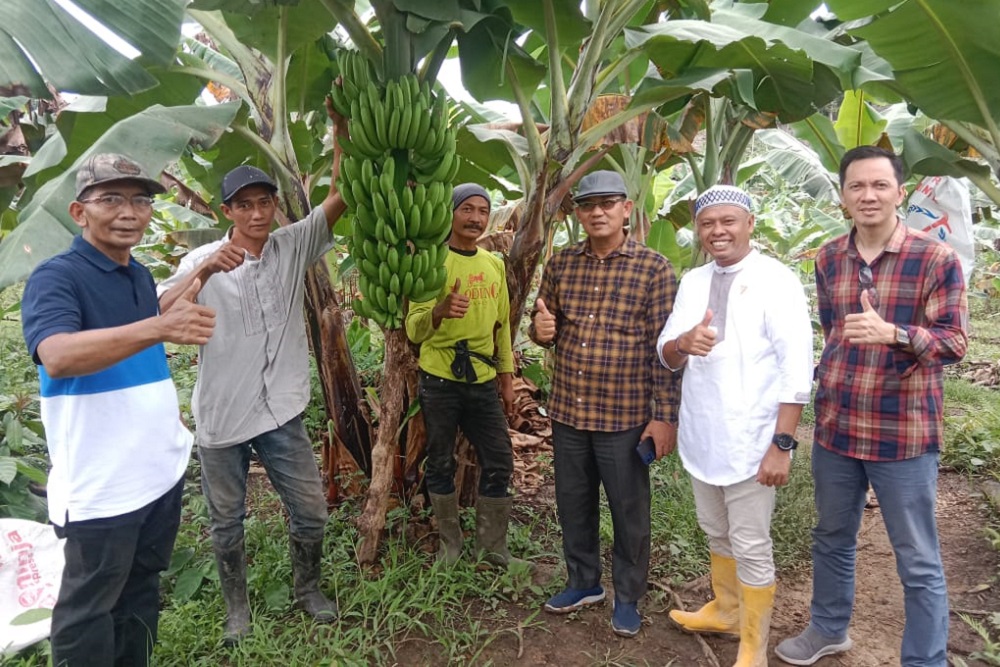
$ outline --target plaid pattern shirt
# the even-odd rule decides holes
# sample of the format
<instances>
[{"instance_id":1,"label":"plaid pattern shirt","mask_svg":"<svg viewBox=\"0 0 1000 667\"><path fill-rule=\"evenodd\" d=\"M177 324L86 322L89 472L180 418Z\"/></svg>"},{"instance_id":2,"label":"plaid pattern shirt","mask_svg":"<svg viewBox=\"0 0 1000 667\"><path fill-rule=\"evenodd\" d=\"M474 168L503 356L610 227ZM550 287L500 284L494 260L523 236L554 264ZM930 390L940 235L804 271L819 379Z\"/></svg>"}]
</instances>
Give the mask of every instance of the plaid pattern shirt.
<instances>
[{"instance_id":1,"label":"plaid pattern shirt","mask_svg":"<svg viewBox=\"0 0 1000 667\"><path fill-rule=\"evenodd\" d=\"M819 384L815 400L815 440L820 446L846 456L873 461L898 461L938 451L942 443L943 366L960 360L967 350L967 302L962 269L953 249L898 222L883 253L870 264L876 296L873 306L885 321L907 329L912 349L902 350L886 345L854 345L842 339L844 316L861 312L859 271L866 265L855 245L853 232L827 243L818 253L815 266L819 313L826 343L818 369Z\"/></svg>"},{"instance_id":2,"label":"plaid pattern shirt","mask_svg":"<svg viewBox=\"0 0 1000 667\"><path fill-rule=\"evenodd\" d=\"M676 291L676 280L672 267L666 258L627 237L622 246L602 259L591 253L587 240L557 254L546 265L538 295L557 319L556 348L556 365L548 408L551 418L577 429L606 432L623 431L646 423L652 419L676 423L679 400L680 379L659 363L656 347L657 336L671 311Z\"/></svg>"}]
</instances>

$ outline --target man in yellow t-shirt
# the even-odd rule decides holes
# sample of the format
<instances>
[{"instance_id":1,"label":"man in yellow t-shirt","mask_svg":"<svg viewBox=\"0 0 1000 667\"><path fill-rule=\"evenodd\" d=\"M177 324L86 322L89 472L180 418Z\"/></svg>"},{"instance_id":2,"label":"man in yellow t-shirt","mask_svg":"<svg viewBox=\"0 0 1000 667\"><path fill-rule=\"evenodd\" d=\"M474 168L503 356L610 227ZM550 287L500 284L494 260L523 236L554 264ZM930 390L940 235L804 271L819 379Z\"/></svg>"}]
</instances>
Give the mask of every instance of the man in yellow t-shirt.
<instances>
[{"instance_id":1,"label":"man in yellow t-shirt","mask_svg":"<svg viewBox=\"0 0 1000 667\"><path fill-rule=\"evenodd\" d=\"M419 393L427 434L426 482L441 536L438 558L452 564L461 556L463 537L458 517L458 503L454 482L456 464L454 452L456 429L460 428L474 448L481 468L476 521L476 550L492 563L506 567L512 560L506 542L508 521L513 499L508 490L513 467L512 446L505 415L513 410L512 359L509 313L510 305L503 261L476 245L486 228L490 212L490 198L484 187L468 182L453 188L453 224L445 266L449 274L445 286L435 300L411 304L406 320L407 336L421 347L419 357Z\"/></svg>"}]
</instances>

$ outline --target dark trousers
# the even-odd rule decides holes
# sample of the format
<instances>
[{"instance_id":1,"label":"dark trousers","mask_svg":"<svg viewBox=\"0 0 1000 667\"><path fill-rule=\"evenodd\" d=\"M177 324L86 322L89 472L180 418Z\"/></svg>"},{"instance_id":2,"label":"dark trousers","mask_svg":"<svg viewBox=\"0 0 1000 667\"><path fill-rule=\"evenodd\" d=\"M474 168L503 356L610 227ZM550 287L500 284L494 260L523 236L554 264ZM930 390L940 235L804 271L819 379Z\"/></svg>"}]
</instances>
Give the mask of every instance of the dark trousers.
<instances>
[{"instance_id":1,"label":"dark trousers","mask_svg":"<svg viewBox=\"0 0 1000 667\"><path fill-rule=\"evenodd\" d=\"M475 384L448 380L419 371L419 391L422 411L427 433L427 452L425 476L428 491L445 496L455 491L454 479L456 470L455 447L457 429L460 428L475 450L480 468L479 495L494 498L507 497L509 483L513 470L512 444L506 420L495 382L491 381Z\"/></svg>"},{"instance_id":2,"label":"dark trousers","mask_svg":"<svg viewBox=\"0 0 1000 667\"><path fill-rule=\"evenodd\" d=\"M156 639L159 609L159 574L169 566L179 524L183 486L183 477L172 489L158 499L135 511L114 517L67 522L63 528L56 527L57 536L65 537L65 564L59 593L52 617L51 638L53 664L57 667L101 667L105 666L142 667L148 665Z\"/></svg>"},{"instance_id":3,"label":"dark trousers","mask_svg":"<svg viewBox=\"0 0 1000 667\"><path fill-rule=\"evenodd\" d=\"M570 587L580 589L592 588L600 584L602 571L599 532L599 488L603 484L612 516L614 539L612 565L612 578L616 597L623 602L637 602L646 593L650 547L650 488L648 467L642 462L635 449L644 426L618 432L585 431L552 421L557 509L563 536L563 547Z\"/></svg>"}]
</instances>

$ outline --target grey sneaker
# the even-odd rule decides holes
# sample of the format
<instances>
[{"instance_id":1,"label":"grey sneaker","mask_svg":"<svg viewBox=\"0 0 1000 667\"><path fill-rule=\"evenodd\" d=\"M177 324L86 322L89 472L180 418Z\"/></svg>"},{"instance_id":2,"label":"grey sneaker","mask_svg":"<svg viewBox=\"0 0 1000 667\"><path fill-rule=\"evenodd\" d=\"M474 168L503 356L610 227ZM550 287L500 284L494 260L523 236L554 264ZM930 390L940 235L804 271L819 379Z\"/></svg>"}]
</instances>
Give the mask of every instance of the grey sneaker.
<instances>
[{"instance_id":1,"label":"grey sneaker","mask_svg":"<svg viewBox=\"0 0 1000 667\"><path fill-rule=\"evenodd\" d=\"M780 660L793 665L812 665L823 657L848 651L854 644L846 633L842 639L825 637L810 624L802 633L795 637L783 640L775 647L775 653Z\"/></svg>"}]
</instances>

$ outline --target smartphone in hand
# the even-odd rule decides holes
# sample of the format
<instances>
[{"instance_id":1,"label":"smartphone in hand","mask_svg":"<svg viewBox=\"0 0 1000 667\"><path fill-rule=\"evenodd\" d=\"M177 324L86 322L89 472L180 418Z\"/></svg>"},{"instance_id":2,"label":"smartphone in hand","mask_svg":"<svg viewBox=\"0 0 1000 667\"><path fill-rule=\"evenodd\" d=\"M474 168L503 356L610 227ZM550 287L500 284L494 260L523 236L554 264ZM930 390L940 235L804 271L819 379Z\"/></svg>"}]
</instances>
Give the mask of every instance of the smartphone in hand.
<instances>
[{"instance_id":1,"label":"smartphone in hand","mask_svg":"<svg viewBox=\"0 0 1000 667\"><path fill-rule=\"evenodd\" d=\"M649 466L656 458L656 454L655 445L652 437L647 437L640 441L636 447L636 451L643 463Z\"/></svg>"}]
</instances>

